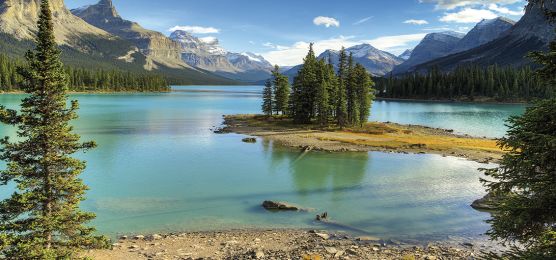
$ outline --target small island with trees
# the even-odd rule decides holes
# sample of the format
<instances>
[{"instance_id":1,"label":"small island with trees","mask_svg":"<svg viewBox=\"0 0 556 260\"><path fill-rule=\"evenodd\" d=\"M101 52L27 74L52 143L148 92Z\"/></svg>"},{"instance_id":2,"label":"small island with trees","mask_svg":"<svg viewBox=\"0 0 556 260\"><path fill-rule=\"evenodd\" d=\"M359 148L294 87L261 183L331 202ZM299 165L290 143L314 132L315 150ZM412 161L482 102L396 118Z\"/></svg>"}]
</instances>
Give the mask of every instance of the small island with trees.
<instances>
[{"instance_id":1,"label":"small island with trees","mask_svg":"<svg viewBox=\"0 0 556 260\"><path fill-rule=\"evenodd\" d=\"M275 68L272 79L267 81L263 90L262 115L228 115L223 118L225 127L217 132L232 132L263 137L289 147L299 148L306 151L315 150L340 152L345 151L357 152L378 151L404 153L426 153L460 157L485 163L500 160L504 153L497 145L496 140L457 134L453 130L432 128L414 125L404 125L388 122L368 122L370 110L374 97L373 80L363 66L354 63L352 57L342 50L340 54L337 72L331 60L318 60L311 46L302 66L291 87L287 77L279 73L279 67Z\"/></svg>"}]
</instances>

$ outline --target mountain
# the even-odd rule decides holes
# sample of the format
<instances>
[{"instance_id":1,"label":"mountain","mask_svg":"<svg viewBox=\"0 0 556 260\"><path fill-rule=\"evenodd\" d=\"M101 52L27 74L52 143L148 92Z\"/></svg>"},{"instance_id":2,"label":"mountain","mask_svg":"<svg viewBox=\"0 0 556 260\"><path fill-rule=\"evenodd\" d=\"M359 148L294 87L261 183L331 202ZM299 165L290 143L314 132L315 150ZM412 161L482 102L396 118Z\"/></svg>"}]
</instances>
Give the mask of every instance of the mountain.
<instances>
[{"instance_id":1,"label":"mountain","mask_svg":"<svg viewBox=\"0 0 556 260\"><path fill-rule=\"evenodd\" d=\"M410 58L413 51L413 49L408 49L406 50L401 54L397 57L404 60L408 60Z\"/></svg>"},{"instance_id":2,"label":"mountain","mask_svg":"<svg viewBox=\"0 0 556 260\"><path fill-rule=\"evenodd\" d=\"M76 16L67 9L63 0L50 0L56 39L62 50L62 61L69 66L90 69L118 70L136 73L146 73L145 67L154 68L153 72L163 74L172 84L237 84L237 82L205 71L184 67L188 65L170 67L143 54L135 43L93 25ZM13 59L21 60L26 51L34 47L34 37L37 30L37 23L41 0L0 0L0 52L7 55Z\"/></svg>"},{"instance_id":3,"label":"mountain","mask_svg":"<svg viewBox=\"0 0 556 260\"><path fill-rule=\"evenodd\" d=\"M345 49L347 54L351 53L353 56L354 62L361 64L366 68L368 72L375 76L382 76L388 73L397 65L401 64L404 60L390 53L378 49L369 44L361 44ZM321 54L316 58L320 59L331 60L336 70L338 67L340 51L334 50L327 50ZM286 71L283 74L287 76L292 80L297 74L302 65L297 65Z\"/></svg>"},{"instance_id":4,"label":"mountain","mask_svg":"<svg viewBox=\"0 0 556 260\"><path fill-rule=\"evenodd\" d=\"M97 4L91 5L76 9L71 10L71 13L81 18L91 25L95 26L129 41L138 47L139 51L148 58L144 67L150 71L158 65L156 64L161 64L171 68L178 68L189 67L181 58L180 45L159 32L148 30L142 27L137 23L123 19L118 13L111 0L101 0Z\"/></svg>"},{"instance_id":5,"label":"mountain","mask_svg":"<svg viewBox=\"0 0 556 260\"><path fill-rule=\"evenodd\" d=\"M543 10L538 6L530 6L526 7L526 12L522 18L509 30L497 39L481 46L469 50L444 57L419 65L415 69L420 71L424 71L431 67L435 66L445 70L451 70L460 65L469 64L484 66L495 64L503 66L513 66L518 67L527 65L531 65L531 61L525 57L529 52L537 50L547 50L549 42L555 38L554 30L555 26L547 21ZM547 9L556 10L556 1L549 1L545 2Z\"/></svg>"},{"instance_id":6,"label":"mountain","mask_svg":"<svg viewBox=\"0 0 556 260\"><path fill-rule=\"evenodd\" d=\"M414 48L410 57L404 62L394 68L392 72L395 74L404 73L409 70L410 70L415 66L447 55L452 52L464 35L456 32L443 32L439 33L433 33L427 34L421 42Z\"/></svg>"},{"instance_id":7,"label":"mountain","mask_svg":"<svg viewBox=\"0 0 556 260\"><path fill-rule=\"evenodd\" d=\"M218 39L212 37L198 38L185 31L177 30L171 34L170 39L180 44L181 48L181 56L184 61L191 66L212 72L219 75L232 79L247 82L255 82L267 79L271 75L272 65L261 56L250 53L237 53L229 52L220 47Z\"/></svg>"},{"instance_id":8,"label":"mountain","mask_svg":"<svg viewBox=\"0 0 556 260\"><path fill-rule=\"evenodd\" d=\"M104 55L113 55L124 54L133 50L133 46L103 30L89 24L74 15L66 8L63 0L51 0L50 3L54 18L55 35L56 39L59 44L68 46L84 52L97 53ZM5 36L8 35L12 37L17 41L32 41L37 30L37 24L41 0L0 0L0 30ZM96 46L110 43L114 49L110 51L99 50Z\"/></svg>"},{"instance_id":9,"label":"mountain","mask_svg":"<svg viewBox=\"0 0 556 260\"><path fill-rule=\"evenodd\" d=\"M460 40L456 46L452 51L452 53L456 53L468 50L482 45L492 41L498 38L509 30L514 26L516 22L510 19L502 17L499 17L494 19L484 19L480 22Z\"/></svg>"}]
</instances>

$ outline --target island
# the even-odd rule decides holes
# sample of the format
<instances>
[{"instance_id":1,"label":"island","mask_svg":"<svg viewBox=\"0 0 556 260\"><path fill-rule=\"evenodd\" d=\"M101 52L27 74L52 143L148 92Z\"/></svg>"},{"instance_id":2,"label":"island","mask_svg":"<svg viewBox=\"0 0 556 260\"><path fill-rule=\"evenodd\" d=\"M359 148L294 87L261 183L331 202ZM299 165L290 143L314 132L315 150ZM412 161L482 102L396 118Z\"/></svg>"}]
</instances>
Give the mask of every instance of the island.
<instances>
[{"instance_id":1,"label":"island","mask_svg":"<svg viewBox=\"0 0 556 260\"><path fill-rule=\"evenodd\" d=\"M295 124L291 119L284 117L270 117L263 115L226 115L224 119L224 127L215 131L221 133L227 133L231 132L264 138L288 147L297 148L307 151L313 150L331 152L364 152L373 151L422 154L438 154L444 156L451 156L464 158L483 163L497 162L504 153L497 145L497 140L481 137L475 137L455 133L454 130L444 129L415 125L406 125L389 122L369 122L361 126L356 126L341 128L333 126L323 127L317 124Z\"/></svg>"}]
</instances>

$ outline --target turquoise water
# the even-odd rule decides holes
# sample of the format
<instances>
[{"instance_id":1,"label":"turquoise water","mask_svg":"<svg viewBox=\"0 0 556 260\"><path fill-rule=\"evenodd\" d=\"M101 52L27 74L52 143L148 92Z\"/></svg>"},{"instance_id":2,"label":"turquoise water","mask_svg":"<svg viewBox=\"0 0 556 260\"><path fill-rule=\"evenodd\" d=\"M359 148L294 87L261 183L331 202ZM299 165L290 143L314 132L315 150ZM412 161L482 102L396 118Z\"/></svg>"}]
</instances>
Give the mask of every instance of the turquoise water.
<instances>
[{"instance_id":1,"label":"turquoise water","mask_svg":"<svg viewBox=\"0 0 556 260\"><path fill-rule=\"evenodd\" d=\"M302 213L269 213L259 207L263 200L278 200L291 202L322 212L327 211L333 220L345 226L339 229L385 237L408 238L444 238L448 236L477 236L489 227L483 222L489 215L469 208L471 202L485 193L478 180L482 175L475 169L486 166L461 159L431 155L410 155L373 152L336 154L315 152L303 156L298 152L261 141L255 144L241 143L243 136L235 134L217 135L210 130L221 123L223 114L256 113L260 106L260 87L204 87L175 87L176 92L156 94L129 94L75 95L80 102L80 119L75 122L77 132L86 140L95 140L100 147L80 157L88 161L88 167L83 177L91 188L83 205L84 209L95 212L98 216L94 223L101 233L110 234L264 227L339 228L322 226L312 221L316 212ZM502 123L507 116L523 112L523 105L488 105L381 101L374 103L372 120L419 124L453 129L474 135L501 136L505 130ZM15 108L22 95L0 95L0 104ZM0 126L1 135L14 135L13 129ZM5 197L8 193L7 187L1 187L0 196Z\"/></svg>"}]
</instances>

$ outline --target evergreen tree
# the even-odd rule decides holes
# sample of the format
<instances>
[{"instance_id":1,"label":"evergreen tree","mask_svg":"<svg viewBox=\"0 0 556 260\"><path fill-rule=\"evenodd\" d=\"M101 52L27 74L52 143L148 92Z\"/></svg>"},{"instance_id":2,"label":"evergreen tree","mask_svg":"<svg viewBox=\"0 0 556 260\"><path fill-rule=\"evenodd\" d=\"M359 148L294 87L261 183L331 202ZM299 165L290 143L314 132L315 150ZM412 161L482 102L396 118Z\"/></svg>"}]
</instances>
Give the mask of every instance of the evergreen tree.
<instances>
[{"instance_id":1,"label":"evergreen tree","mask_svg":"<svg viewBox=\"0 0 556 260\"><path fill-rule=\"evenodd\" d=\"M348 78L346 86L346 93L347 101L346 99L347 116L347 120L349 125L358 125L359 116L358 113L359 112L356 88L357 80L357 76L355 72L355 66L352 53L350 53L348 60Z\"/></svg>"},{"instance_id":2,"label":"evergreen tree","mask_svg":"<svg viewBox=\"0 0 556 260\"><path fill-rule=\"evenodd\" d=\"M311 118L314 116L315 110L315 96L316 92L315 90L318 85L317 72L317 60L313 48L313 44L311 44L309 51L300 70L294 80L294 84L292 93L291 110L294 122L306 124L311 122Z\"/></svg>"},{"instance_id":3,"label":"evergreen tree","mask_svg":"<svg viewBox=\"0 0 556 260\"><path fill-rule=\"evenodd\" d=\"M501 258L506 259L556 259L556 136L556 99L547 99L527 108L523 115L509 118L509 130L506 136L499 140L500 147L508 151L497 168L482 170L494 180L483 180L490 194L495 195L498 199L494 202L497 210L489 221L491 228L488 233L492 239L501 240L511 245L511 250L503 254ZM556 64L555 60L556 42L552 41L550 45L550 50L546 53L536 52L531 55L534 60L543 66L537 72L542 84L553 93L556 82ZM554 10L546 10L548 20L556 18ZM487 257L500 258L500 256L490 253ZM542 1L528 1L533 4L542 4Z\"/></svg>"},{"instance_id":4,"label":"evergreen tree","mask_svg":"<svg viewBox=\"0 0 556 260\"><path fill-rule=\"evenodd\" d=\"M272 73L273 74L274 92L274 109L277 114L281 113L283 115L287 114L288 107L289 101L289 97L291 90L288 77L280 73L278 65L276 65Z\"/></svg>"},{"instance_id":5,"label":"evergreen tree","mask_svg":"<svg viewBox=\"0 0 556 260\"><path fill-rule=\"evenodd\" d=\"M325 80L329 83L328 86L328 107L329 111L328 113L329 117L334 118L336 118L336 109L338 93L338 78L337 78L334 66L330 56L328 58L327 68L326 66Z\"/></svg>"},{"instance_id":6,"label":"evergreen tree","mask_svg":"<svg viewBox=\"0 0 556 260\"><path fill-rule=\"evenodd\" d=\"M356 99L358 109L357 113L359 117L358 120L359 124L362 126L367 122L370 115L370 112L372 101L374 98L372 87L374 84L369 74L363 66L359 64L357 64L354 70L355 78L355 90L357 101Z\"/></svg>"},{"instance_id":7,"label":"evergreen tree","mask_svg":"<svg viewBox=\"0 0 556 260\"><path fill-rule=\"evenodd\" d=\"M341 48L338 67L338 81L336 97L336 102L335 106L336 110L336 120L339 127L343 127L347 125L347 99L346 86L349 80L349 64L348 57L346 53L345 48Z\"/></svg>"},{"instance_id":8,"label":"evergreen tree","mask_svg":"<svg viewBox=\"0 0 556 260\"><path fill-rule=\"evenodd\" d=\"M555 176L556 162L556 99L542 101L532 107L527 108L525 114L519 117L512 117L509 121L510 129L505 137L498 142L501 148L509 151L503 158L498 168L484 170L487 176L491 177L495 181L484 181L490 194L494 194L500 199L495 202L497 206L497 211L488 222L491 224L491 230L487 233L494 239L498 239L514 245L511 251L504 256L515 259L556 259L556 194L556 180ZM519 242L520 246L515 246L513 242Z\"/></svg>"},{"instance_id":9,"label":"evergreen tree","mask_svg":"<svg viewBox=\"0 0 556 260\"><path fill-rule=\"evenodd\" d=\"M263 90L263 96L262 111L265 115L270 116L274 115L273 114L273 98L274 100L273 93L273 88L271 80L267 80L265 84L265 86Z\"/></svg>"},{"instance_id":10,"label":"evergreen tree","mask_svg":"<svg viewBox=\"0 0 556 260\"><path fill-rule=\"evenodd\" d=\"M331 84L328 67L324 60L320 60L318 63L318 76L319 83L317 87L316 98L316 108L317 120L320 125L323 126L328 124L330 107L329 106L329 96L330 84Z\"/></svg>"},{"instance_id":11,"label":"evergreen tree","mask_svg":"<svg viewBox=\"0 0 556 260\"><path fill-rule=\"evenodd\" d=\"M54 39L52 16L48 0L43 0L41 4L35 50L26 54L28 67L19 71L25 80L22 89L30 95L22 100L21 113L0 107L0 120L5 123L17 126L20 142L11 142L8 137L1 139L0 159L8 163L7 169L0 171L0 185L17 184L16 190L10 197L0 203L0 252L10 259L66 259L75 258L77 249L107 246L107 241L102 237L96 237L92 235L95 229L84 225L94 218L94 214L79 211L79 205L87 188L78 176L85 168L85 162L70 157L73 153L94 148L94 142L80 143L78 135L72 133L72 128L69 122L76 118L77 102L73 100L67 109L67 79L60 58L60 51Z\"/></svg>"}]
</instances>

